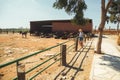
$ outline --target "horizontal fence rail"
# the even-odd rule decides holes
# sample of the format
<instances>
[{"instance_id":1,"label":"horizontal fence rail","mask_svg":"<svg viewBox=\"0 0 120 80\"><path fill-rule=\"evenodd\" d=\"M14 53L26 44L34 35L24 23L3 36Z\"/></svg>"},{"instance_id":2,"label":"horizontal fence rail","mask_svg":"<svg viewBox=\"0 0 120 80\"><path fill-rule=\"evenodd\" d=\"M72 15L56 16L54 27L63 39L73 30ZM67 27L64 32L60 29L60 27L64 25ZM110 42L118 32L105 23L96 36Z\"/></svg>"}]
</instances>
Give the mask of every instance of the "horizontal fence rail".
<instances>
[{"instance_id":1,"label":"horizontal fence rail","mask_svg":"<svg viewBox=\"0 0 120 80\"><path fill-rule=\"evenodd\" d=\"M54 55L48 59L41 63L36 65L30 69L26 71L25 70L25 74L26 74L34 70L44 64L51 60L57 58L55 57L60 56L59 58L55 60L51 63L42 69L38 72L35 73L37 74L35 74L31 77L28 79L31 80L41 73L54 64L58 61L61 60L62 56L61 58L61 52L59 53L58 53ZM17 59L12 61L6 62L8 63L0 64L0 68L3 68L10 65L14 63L18 64L19 62L20 61L21 61L28 58L38 54L49 50L62 45L68 42L70 42L68 41L70 40L66 41L57 45L47 48L43 50L38 51L34 53L28 55ZM74 48L75 48L75 43L71 45L66 48L67 50L68 51L69 51ZM18 75L17 77L12 80L18 80ZM17 66L17 65L16 64L16 66Z\"/></svg>"},{"instance_id":2,"label":"horizontal fence rail","mask_svg":"<svg viewBox=\"0 0 120 80\"><path fill-rule=\"evenodd\" d=\"M47 66L41 70L36 74L29 79L31 80L44 71L55 63L61 59L62 58L59 59L52 63Z\"/></svg>"},{"instance_id":3,"label":"horizontal fence rail","mask_svg":"<svg viewBox=\"0 0 120 80\"><path fill-rule=\"evenodd\" d=\"M67 48L67 52L71 51L71 47L72 49L75 48L75 43L71 45Z\"/></svg>"},{"instance_id":4,"label":"horizontal fence rail","mask_svg":"<svg viewBox=\"0 0 120 80\"><path fill-rule=\"evenodd\" d=\"M66 43L70 41L66 41L66 42L61 43L57 45L53 46L43 50L41 50L32 54L25 56L21 58L19 58L15 60L2 64L0 64L0 68L2 68L9 65L17 62L25 59L35 55L46 51L56 47Z\"/></svg>"},{"instance_id":5,"label":"horizontal fence rail","mask_svg":"<svg viewBox=\"0 0 120 80\"><path fill-rule=\"evenodd\" d=\"M26 74L32 71L38 67L46 63L51 60L60 55L60 53L59 53L54 56L48 59L41 63L37 65L25 72L25 74ZM17 77L12 80L17 80L18 78ZM47 68L42 71L42 72L47 69ZM34 77L36 77L35 75ZM59 58L59 60L60 60L60 59ZM57 61L58 61L58 60L57 59Z\"/></svg>"},{"instance_id":6,"label":"horizontal fence rail","mask_svg":"<svg viewBox=\"0 0 120 80\"><path fill-rule=\"evenodd\" d=\"M56 57L60 55L60 53L58 53L58 54L52 57L41 63L29 70L25 72L26 74L30 72L36 68L49 61L52 59L54 59Z\"/></svg>"}]
</instances>

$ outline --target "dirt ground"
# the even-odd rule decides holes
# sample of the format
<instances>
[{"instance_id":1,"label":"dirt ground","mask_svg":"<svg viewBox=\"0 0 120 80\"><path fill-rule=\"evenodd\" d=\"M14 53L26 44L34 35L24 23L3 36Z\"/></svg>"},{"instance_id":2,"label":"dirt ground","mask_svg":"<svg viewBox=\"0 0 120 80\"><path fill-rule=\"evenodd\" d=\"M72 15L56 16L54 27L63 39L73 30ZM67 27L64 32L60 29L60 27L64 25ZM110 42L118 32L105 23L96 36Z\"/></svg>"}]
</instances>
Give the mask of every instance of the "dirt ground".
<instances>
[{"instance_id":1,"label":"dirt ground","mask_svg":"<svg viewBox=\"0 0 120 80\"><path fill-rule=\"evenodd\" d=\"M37 51L42 50L47 48L58 44L64 42L68 40L66 40L50 38L42 38L30 36L28 34L27 38L22 38L22 36L21 35L16 33L17 34L8 33L10 34L0 34L0 64L2 64L6 62L11 61L26 55L33 53ZM84 59L83 63L81 65L82 70L78 72L80 72L81 73L75 72L75 74L76 78L78 75L79 77L74 79L70 78L66 79L69 80L89 80L89 78L91 67L92 61L94 54L93 45L88 52L90 54L84 54L85 51L82 52L84 53L78 53L82 55L79 58L80 62L81 61ZM60 80L61 78L61 74L65 72L61 70L70 70L71 73L69 73L66 75L70 76L70 74L73 73L71 67L68 68L63 66L60 66L60 61L58 61L58 62L49 68L37 77L36 78L35 80ZM42 53L43 54L39 54L27 59L22 61L25 65L25 67L26 71L35 65L46 60L52 55L54 55L60 52L60 47L57 47L53 49ZM13 65L5 67L0 69L0 80L12 80L17 75L16 70L15 64L13 64ZM67 59L67 63L72 60L75 55L77 58L78 54L72 50L68 52ZM32 72L26 75L26 80L28 80L30 76L37 72L54 60L53 60L39 68ZM67 46L69 46L75 42L72 38L70 41L71 42L66 43ZM79 65L81 63L76 63L76 65ZM70 65L72 65L73 66L72 62ZM74 75L71 75L73 77ZM86 47L85 49L87 49ZM76 71L78 71L77 69ZM73 61L74 63L74 60Z\"/></svg>"}]
</instances>

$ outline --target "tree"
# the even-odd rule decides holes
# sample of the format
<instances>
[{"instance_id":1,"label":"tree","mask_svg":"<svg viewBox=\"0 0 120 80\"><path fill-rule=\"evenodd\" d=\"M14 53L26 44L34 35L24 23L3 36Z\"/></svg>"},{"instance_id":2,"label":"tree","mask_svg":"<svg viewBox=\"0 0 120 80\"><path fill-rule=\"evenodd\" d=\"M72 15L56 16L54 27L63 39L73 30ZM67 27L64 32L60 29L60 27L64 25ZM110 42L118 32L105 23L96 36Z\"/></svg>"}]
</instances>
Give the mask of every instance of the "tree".
<instances>
[{"instance_id":1,"label":"tree","mask_svg":"<svg viewBox=\"0 0 120 80\"><path fill-rule=\"evenodd\" d=\"M87 5L86 5L84 0L56 0L56 1L53 5L54 8L61 9L65 9L65 12L69 14L70 15L74 15L73 22L79 25L84 25L86 23L86 19L84 17L84 10L88 9L87 8Z\"/></svg>"},{"instance_id":2,"label":"tree","mask_svg":"<svg viewBox=\"0 0 120 80\"><path fill-rule=\"evenodd\" d=\"M65 11L69 14L75 13L73 14L75 15L73 19L76 23L77 24L83 24L85 22L84 15L84 10L88 9L87 8L87 5L86 5L84 0L56 0L56 1L53 6L58 9L65 9ZM114 0L108 0L107 3L105 1L107 0L101 0L101 20L98 30L99 30L99 34L97 46L97 51L95 52L100 53L101 53L101 49L102 37L103 31L105 24L105 23L107 20L107 15L106 17L107 13L108 9L109 9L110 5Z\"/></svg>"},{"instance_id":3,"label":"tree","mask_svg":"<svg viewBox=\"0 0 120 80\"><path fill-rule=\"evenodd\" d=\"M116 0L112 2L109 9L108 10L108 11L110 15L109 19L110 21L111 22L117 24L115 23L119 23L117 25L117 32L119 35L119 30L120 16L120 0Z\"/></svg>"},{"instance_id":4,"label":"tree","mask_svg":"<svg viewBox=\"0 0 120 80\"><path fill-rule=\"evenodd\" d=\"M105 26L105 22L107 21L107 12L109 8L111 3L112 3L113 0L108 0L107 4L106 1L106 0L101 0L101 21L99 25L99 29L98 27L99 33L97 34L99 34L98 38L97 47L97 51L95 52L100 53L101 53L101 46L102 40L103 30Z\"/></svg>"}]
</instances>

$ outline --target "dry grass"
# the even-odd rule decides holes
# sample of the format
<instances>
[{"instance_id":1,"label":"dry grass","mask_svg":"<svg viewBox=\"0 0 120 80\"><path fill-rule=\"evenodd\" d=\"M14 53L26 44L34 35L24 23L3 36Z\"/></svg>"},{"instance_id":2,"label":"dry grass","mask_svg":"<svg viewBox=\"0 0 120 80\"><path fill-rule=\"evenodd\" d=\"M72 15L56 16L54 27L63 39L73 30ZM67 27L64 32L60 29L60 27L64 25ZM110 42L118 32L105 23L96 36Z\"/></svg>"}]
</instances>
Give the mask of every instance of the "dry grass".
<instances>
[{"instance_id":1,"label":"dry grass","mask_svg":"<svg viewBox=\"0 0 120 80\"><path fill-rule=\"evenodd\" d=\"M117 43L120 47L120 34L117 39Z\"/></svg>"},{"instance_id":2,"label":"dry grass","mask_svg":"<svg viewBox=\"0 0 120 80\"><path fill-rule=\"evenodd\" d=\"M65 40L50 38L41 38L30 36L29 36L26 38L22 38L22 36L18 34L13 34L15 35L9 34L0 34L0 62L1 64L12 60L29 54L39 50L43 50L44 49L58 44L67 41ZM84 51L80 54L79 58L76 62L76 64L74 61L76 60L77 56L75 57L73 56L78 55L78 54L72 51L69 52L67 56L67 62L71 62L70 61L74 62L74 65L75 67L79 67L80 63L82 66L80 67L84 70L82 71L76 72L76 69L67 67L67 68L62 66L58 66L60 65L60 61L59 61L37 77L36 76L36 80L54 80L54 76L55 77L65 68L65 71L69 71L70 72L66 75L70 76L67 78L71 78L72 73L73 74L76 74L76 79L74 80L89 80L89 76L91 68L93 56L95 54L93 54L94 49L90 49L90 50L86 56L85 59L84 56L87 49L86 47L85 51ZM60 47L61 46L57 47L48 51L44 52L41 54L36 55L27 59L22 61L24 64L25 62L26 71L38 64L48 59L49 58L49 54L56 54L60 52ZM5 68L0 69L0 80L11 80L15 77L17 73L16 72L16 64L13 64L13 65L5 67ZM47 63L33 71L26 75L27 79L28 78L35 73L41 70L41 67L47 67L45 66L51 63ZM72 40L71 39L69 43L66 43L67 46L69 46L75 42ZM84 58L83 64L82 61L83 57ZM55 60L51 60L52 63ZM60 76L57 78L61 77L61 74ZM72 65L73 63L71 63L71 64ZM67 79L70 80L72 79ZM60 79L56 79L58 80Z\"/></svg>"}]
</instances>

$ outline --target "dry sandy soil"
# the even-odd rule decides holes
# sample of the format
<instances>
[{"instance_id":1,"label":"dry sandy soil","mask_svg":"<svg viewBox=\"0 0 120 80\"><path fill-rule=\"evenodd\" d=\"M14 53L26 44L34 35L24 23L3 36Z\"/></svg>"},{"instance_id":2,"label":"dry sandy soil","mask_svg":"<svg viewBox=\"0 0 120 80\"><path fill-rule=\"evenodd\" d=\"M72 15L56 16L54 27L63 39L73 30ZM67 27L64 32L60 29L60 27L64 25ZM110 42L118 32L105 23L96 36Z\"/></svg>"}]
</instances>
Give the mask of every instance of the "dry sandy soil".
<instances>
[{"instance_id":1,"label":"dry sandy soil","mask_svg":"<svg viewBox=\"0 0 120 80\"><path fill-rule=\"evenodd\" d=\"M48 69L38 76L35 80L59 80L64 77L67 79L65 80L89 80L89 78L91 67L93 56L94 56L93 47L90 48L90 50L88 50L88 47L84 47L86 48L81 52L74 52L74 50L67 52L67 63L69 63L69 66L60 66L60 61L59 61ZM30 36L28 34L27 38L22 38L22 36L16 33L17 34L8 33L10 34L0 34L0 64L13 60L14 60L21 57L32 53L58 44L64 42L68 40L57 39L51 38L42 38ZM54 55L60 52L60 47L56 47L56 48L50 50L34 56L25 60L21 61L21 62L25 64L25 69L26 71L37 64L44 61L50 57L52 55ZM15 76L16 78L16 69L15 65L17 64L13 64L13 65L5 67L0 69L0 80L12 80ZM37 72L47 65L51 62L55 61L53 60L50 61L50 62L46 64L41 67L40 67L34 71L26 75L26 80L36 72ZM67 47L75 42L73 39L69 41L71 42L66 43ZM66 73L67 74L65 75L70 77L66 77L62 74ZM75 67L74 66L74 65L79 66L79 68ZM72 78L75 76L77 78ZM72 74L74 75L71 75ZM61 76L62 75L64 76Z\"/></svg>"}]
</instances>

